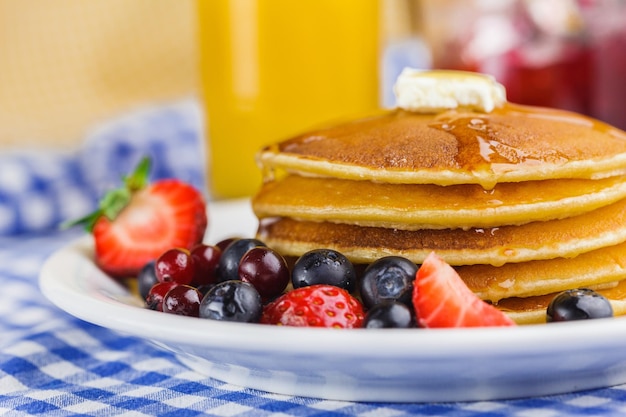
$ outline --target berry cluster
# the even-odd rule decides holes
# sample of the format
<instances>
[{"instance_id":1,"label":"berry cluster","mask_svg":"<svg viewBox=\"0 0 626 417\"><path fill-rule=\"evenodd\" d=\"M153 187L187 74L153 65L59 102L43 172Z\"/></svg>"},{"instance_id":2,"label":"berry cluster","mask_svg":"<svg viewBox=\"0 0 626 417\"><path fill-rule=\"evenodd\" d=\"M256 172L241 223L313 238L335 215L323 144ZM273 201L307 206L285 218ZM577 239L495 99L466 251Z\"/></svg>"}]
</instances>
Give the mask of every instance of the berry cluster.
<instances>
[{"instance_id":1,"label":"berry cluster","mask_svg":"<svg viewBox=\"0 0 626 417\"><path fill-rule=\"evenodd\" d=\"M313 250L292 261L290 266L284 257L257 239L230 239L214 245L199 244L189 249L170 249L144 267L138 277L139 291L149 309L175 314L218 320L297 326L346 328L412 328L418 325L415 308L419 308L420 326L433 313L426 310L415 288L418 266L407 259L396 256L384 257L363 269L357 268L341 253L328 249ZM433 260L421 267L438 283L440 276L447 279L445 274L441 274L443 261L433 255ZM490 314L482 313L485 317L496 316L489 324L514 324L503 313L475 298ZM455 306L467 303L466 299L456 298L447 301L446 309L450 311L463 311ZM442 299L433 293L439 291L435 285L429 284L418 292L434 299ZM438 318L430 320L428 327L437 327ZM459 325L484 325L480 320L473 323L459 323ZM453 285L464 285L458 276ZM476 297L470 291L463 297Z\"/></svg>"},{"instance_id":2,"label":"berry cluster","mask_svg":"<svg viewBox=\"0 0 626 417\"><path fill-rule=\"evenodd\" d=\"M257 239L229 239L214 245L198 244L190 249L170 249L144 267L138 276L138 289L148 308L167 313L218 320L296 326L347 328L386 328L508 326L515 324L509 317L491 305L480 300L463 282L454 269L435 254L431 254L419 267L408 259L396 256L383 257L363 269L357 268L341 253L328 249L313 250L301 256L290 265L284 257ZM590 290L570 290L554 298L547 311L547 321L564 321L612 316L611 304L604 297Z\"/></svg>"}]
</instances>

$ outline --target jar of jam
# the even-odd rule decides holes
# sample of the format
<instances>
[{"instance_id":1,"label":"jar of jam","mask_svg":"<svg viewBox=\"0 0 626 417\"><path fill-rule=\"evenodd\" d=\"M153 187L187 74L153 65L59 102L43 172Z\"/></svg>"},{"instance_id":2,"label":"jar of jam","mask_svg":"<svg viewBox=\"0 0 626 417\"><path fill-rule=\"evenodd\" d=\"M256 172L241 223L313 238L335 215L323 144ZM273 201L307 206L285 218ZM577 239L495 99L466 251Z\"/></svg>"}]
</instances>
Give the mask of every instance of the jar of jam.
<instances>
[{"instance_id":1,"label":"jar of jam","mask_svg":"<svg viewBox=\"0 0 626 417\"><path fill-rule=\"evenodd\" d=\"M476 71L493 75L506 87L508 100L517 103L566 109L589 115L626 130L626 28L626 0L499 0L449 1L423 0L424 29L432 51L433 67Z\"/></svg>"}]
</instances>

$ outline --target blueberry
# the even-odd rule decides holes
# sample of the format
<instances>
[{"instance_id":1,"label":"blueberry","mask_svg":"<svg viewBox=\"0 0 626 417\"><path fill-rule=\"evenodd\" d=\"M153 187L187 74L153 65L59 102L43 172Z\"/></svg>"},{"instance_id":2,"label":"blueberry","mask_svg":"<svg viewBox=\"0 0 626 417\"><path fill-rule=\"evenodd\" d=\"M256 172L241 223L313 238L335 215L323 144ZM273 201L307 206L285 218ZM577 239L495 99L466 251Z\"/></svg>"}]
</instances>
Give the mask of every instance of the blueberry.
<instances>
[{"instance_id":1,"label":"blueberry","mask_svg":"<svg viewBox=\"0 0 626 417\"><path fill-rule=\"evenodd\" d=\"M364 272L360 284L360 292L363 303L366 308L370 308L384 301L398 301L410 307L412 306L411 296L412 298L413 284L418 268L416 264L405 258L397 256L389 256L378 259L367 267Z\"/></svg>"},{"instance_id":2,"label":"blueberry","mask_svg":"<svg viewBox=\"0 0 626 417\"><path fill-rule=\"evenodd\" d=\"M363 327L368 328L410 328L415 327L415 322L412 310L404 304L399 302L386 301L376 305L368 311L365 317Z\"/></svg>"},{"instance_id":3,"label":"blueberry","mask_svg":"<svg viewBox=\"0 0 626 417\"><path fill-rule=\"evenodd\" d=\"M336 251L328 249L316 249L308 252L302 255L295 263L292 272L292 284L294 288L299 288L319 284L324 284L336 286L351 292L356 288L356 273L353 264L342 254Z\"/></svg>"},{"instance_id":4,"label":"blueberry","mask_svg":"<svg viewBox=\"0 0 626 417\"><path fill-rule=\"evenodd\" d=\"M590 289L575 289L562 292L553 298L547 309L547 322L555 322L590 319L613 317L613 311L610 303L605 297Z\"/></svg>"},{"instance_id":5,"label":"blueberry","mask_svg":"<svg viewBox=\"0 0 626 417\"><path fill-rule=\"evenodd\" d=\"M259 321L262 313L262 303L260 295L251 284L238 280L231 280L222 282L214 286L203 298L200 304L199 311L199 317L216 320L254 323Z\"/></svg>"},{"instance_id":6,"label":"blueberry","mask_svg":"<svg viewBox=\"0 0 626 417\"><path fill-rule=\"evenodd\" d=\"M253 248L261 246L263 247L267 246L262 242L256 239L235 239L225 248L220 257L217 272L217 281L220 282L231 280L236 280L240 279L238 273L240 260L247 251Z\"/></svg>"},{"instance_id":7,"label":"blueberry","mask_svg":"<svg viewBox=\"0 0 626 417\"><path fill-rule=\"evenodd\" d=\"M158 281L156 274L155 265L155 261L150 261L141 269L137 277L138 285L138 290L141 297L145 300L147 297L149 292L153 285L157 283Z\"/></svg>"}]
</instances>

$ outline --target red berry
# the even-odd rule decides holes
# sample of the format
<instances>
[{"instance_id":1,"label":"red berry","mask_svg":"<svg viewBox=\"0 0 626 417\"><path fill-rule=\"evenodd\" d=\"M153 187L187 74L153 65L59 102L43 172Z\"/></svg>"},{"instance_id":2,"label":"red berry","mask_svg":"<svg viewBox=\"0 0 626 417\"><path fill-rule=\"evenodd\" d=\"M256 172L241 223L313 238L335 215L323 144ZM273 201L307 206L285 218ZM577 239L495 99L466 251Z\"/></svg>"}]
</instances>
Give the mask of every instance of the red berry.
<instances>
[{"instance_id":1,"label":"red berry","mask_svg":"<svg viewBox=\"0 0 626 417\"><path fill-rule=\"evenodd\" d=\"M194 266L194 276L192 282L193 286L197 287L214 284L217 278L216 273L217 268L221 254L221 249L217 246L201 244L198 244L190 250Z\"/></svg>"},{"instance_id":2,"label":"red berry","mask_svg":"<svg viewBox=\"0 0 626 417\"><path fill-rule=\"evenodd\" d=\"M160 282L171 281L175 281L180 284L187 285L191 283L194 277L194 266L191 255L188 251L176 248L174 249L170 249L161 254L157 260L155 265L155 269L157 278Z\"/></svg>"},{"instance_id":3,"label":"red berry","mask_svg":"<svg viewBox=\"0 0 626 417\"><path fill-rule=\"evenodd\" d=\"M150 290L146 298L146 305L149 309L162 312L163 310L162 308L163 300L168 292L172 289L180 285L174 281L168 281L166 282L160 282L154 285Z\"/></svg>"},{"instance_id":4,"label":"red berry","mask_svg":"<svg viewBox=\"0 0 626 417\"><path fill-rule=\"evenodd\" d=\"M279 254L270 248L264 247L256 247L246 252L241 259L238 270L240 279L253 285L263 299L268 299L276 296L282 293L287 286L290 280L290 273L285 259Z\"/></svg>"},{"instance_id":5,"label":"red berry","mask_svg":"<svg viewBox=\"0 0 626 417\"><path fill-rule=\"evenodd\" d=\"M165 313L194 317L199 317L199 308L202 296L196 288L186 285L179 285L176 286L166 293L162 303L162 311Z\"/></svg>"},{"instance_id":6,"label":"red berry","mask_svg":"<svg viewBox=\"0 0 626 417\"><path fill-rule=\"evenodd\" d=\"M276 324L292 326L313 327L354 328L362 327L364 316L363 308L359 301L344 290L334 286L323 284L298 288L283 295L265 307L262 314L261 323L268 324Z\"/></svg>"},{"instance_id":7,"label":"red berry","mask_svg":"<svg viewBox=\"0 0 626 417\"><path fill-rule=\"evenodd\" d=\"M148 185L149 159L144 159L133 173L125 178L125 186L110 192L102 199L99 210L73 223L85 225L88 231L93 233L95 245L95 260L101 269L115 277L135 277L146 263L156 259L160 254L173 247L189 248L200 242L204 236L207 225L206 207L202 194L191 185L175 179L163 179Z\"/></svg>"},{"instance_id":8,"label":"red berry","mask_svg":"<svg viewBox=\"0 0 626 417\"><path fill-rule=\"evenodd\" d=\"M515 325L514 321L501 311L477 297L467 286L455 270L436 254L430 253L426 258L417 272L413 292L413 303L419 326L428 328L443 327L469 327L492 326L508 326Z\"/></svg>"}]
</instances>

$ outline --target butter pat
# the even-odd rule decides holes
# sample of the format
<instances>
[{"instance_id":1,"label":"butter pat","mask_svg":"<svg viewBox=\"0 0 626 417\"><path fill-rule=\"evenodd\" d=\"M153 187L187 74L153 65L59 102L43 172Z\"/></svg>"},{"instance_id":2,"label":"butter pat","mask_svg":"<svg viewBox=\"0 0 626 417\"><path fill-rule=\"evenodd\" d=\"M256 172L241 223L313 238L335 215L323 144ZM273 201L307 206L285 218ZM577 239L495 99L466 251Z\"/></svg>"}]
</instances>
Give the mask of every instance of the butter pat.
<instances>
[{"instance_id":1,"label":"butter pat","mask_svg":"<svg viewBox=\"0 0 626 417\"><path fill-rule=\"evenodd\" d=\"M405 68L398 78L394 86L397 106L405 110L423 113L436 113L441 111L463 107L483 112L491 112L494 108L502 106L506 101L506 92L504 86L499 83L491 76L472 72L445 70L420 70L409 68Z\"/></svg>"}]
</instances>

